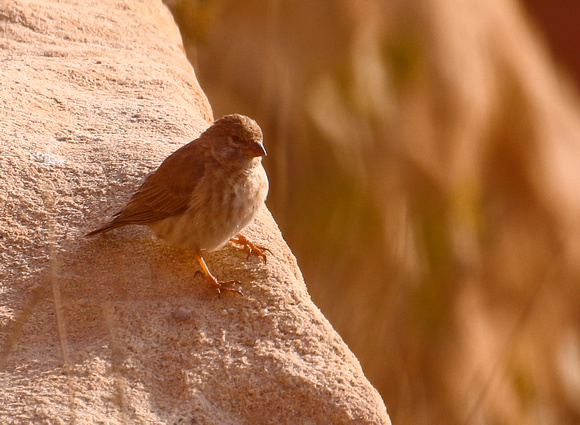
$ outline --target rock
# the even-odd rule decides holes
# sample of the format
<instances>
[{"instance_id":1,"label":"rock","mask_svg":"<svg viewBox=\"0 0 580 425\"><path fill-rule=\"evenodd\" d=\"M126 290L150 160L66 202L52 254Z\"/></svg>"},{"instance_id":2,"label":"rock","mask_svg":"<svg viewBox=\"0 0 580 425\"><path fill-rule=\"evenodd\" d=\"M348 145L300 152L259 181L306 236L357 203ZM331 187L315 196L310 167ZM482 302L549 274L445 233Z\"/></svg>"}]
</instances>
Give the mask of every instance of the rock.
<instances>
[{"instance_id":1,"label":"rock","mask_svg":"<svg viewBox=\"0 0 580 425\"><path fill-rule=\"evenodd\" d=\"M87 240L83 234L97 227L121 207L149 171L157 167L164 157L202 132L213 119L211 109L184 54L180 36L171 16L160 1L50 1L36 2L11 1L0 16L1 42L0 200L3 209L0 224L0 345L2 354L0 358L0 423L192 423L201 424L274 423L323 423L390 424L382 399L365 377L357 360L311 300L295 260L266 208L244 233L271 250L267 265L233 245L206 256L209 265L218 277L243 281L244 297L224 293L219 299L214 289L194 272L198 269L191 253L171 248L154 239L147 227L129 227Z\"/></svg>"}]
</instances>

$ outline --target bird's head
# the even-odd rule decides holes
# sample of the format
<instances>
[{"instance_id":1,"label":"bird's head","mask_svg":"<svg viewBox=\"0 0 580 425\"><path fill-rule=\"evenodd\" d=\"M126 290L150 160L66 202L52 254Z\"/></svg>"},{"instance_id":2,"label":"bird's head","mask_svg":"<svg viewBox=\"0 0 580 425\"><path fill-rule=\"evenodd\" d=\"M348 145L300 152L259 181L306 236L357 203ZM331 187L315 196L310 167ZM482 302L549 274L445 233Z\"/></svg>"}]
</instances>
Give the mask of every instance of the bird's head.
<instances>
[{"instance_id":1,"label":"bird's head","mask_svg":"<svg viewBox=\"0 0 580 425\"><path fill-rule=\"evenodd\" d=\"M227 115L214 122L214 124L205 131L202 137L212 141L210 143L214 158L223 164L240 165L242 166L260 162L262 156L266 156L266 151L263 144L263 135L261 129L255 121L245 116L237 114Z\"/></svg>"}]
</instances>

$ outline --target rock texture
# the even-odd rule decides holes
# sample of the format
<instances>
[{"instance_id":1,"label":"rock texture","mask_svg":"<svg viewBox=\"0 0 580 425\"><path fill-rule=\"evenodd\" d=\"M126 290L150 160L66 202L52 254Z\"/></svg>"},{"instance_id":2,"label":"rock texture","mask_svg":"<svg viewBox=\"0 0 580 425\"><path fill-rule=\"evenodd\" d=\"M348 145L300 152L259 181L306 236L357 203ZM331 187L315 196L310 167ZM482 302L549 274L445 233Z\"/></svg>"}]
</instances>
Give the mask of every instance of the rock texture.
<instances>
[{"instance_id":1,"label":"rock texture","mask_svg":"<svg viewBox=\"0 0 580 425\"><path fill-rule=\"evenodd\" d=\"M364 376L359 363L311 301L294 258L266 208L245 233L271 250L267 266L232 245L206 257L217 277L243 280L245 297L217 294L201 277L195 275L197 267L191 253L173 249L155 240L147 229L135 226L89 240L82 236L117 211L148 172L170 153L199 134L212 120L211 109L182 50L180 35L169 13L159 0L0 1L0 111L0 389L0 423L189 423L202 424L285 423L318 424L325 423L390 424L383 401Z\"/></svg>"}]
</instances>

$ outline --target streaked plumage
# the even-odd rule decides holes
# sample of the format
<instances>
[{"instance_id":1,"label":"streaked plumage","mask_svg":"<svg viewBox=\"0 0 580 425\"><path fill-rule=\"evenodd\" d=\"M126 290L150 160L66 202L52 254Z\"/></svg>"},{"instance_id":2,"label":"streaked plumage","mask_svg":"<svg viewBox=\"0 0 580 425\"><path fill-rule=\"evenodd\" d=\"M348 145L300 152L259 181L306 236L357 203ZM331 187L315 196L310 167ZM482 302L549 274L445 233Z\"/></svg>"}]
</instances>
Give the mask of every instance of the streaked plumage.
<instances>
[{"instance_id":1,"label":"streaked plumage","mask_svg":"<svg viewBox=\"0 0 580 425\"><path fill-rule=\"evenodd\" d=\"M268 180L260 158L266 155L262 140L262 132L256 122L245 116L234 114L219 119L197 139L183 146L164 160L157 170L150 174L122 210L105 226L89 233L90 236L132 224L149 226L157 236L171 245L194 250L207 277L219 290L238 291L229 286L235 282L220 282L211 275L201 256L201 251L219 249L242 230L256 215L266 199L268 188ZM243 238L234 240L265 259L264 250Z\"/></svg>"}]
</instances>

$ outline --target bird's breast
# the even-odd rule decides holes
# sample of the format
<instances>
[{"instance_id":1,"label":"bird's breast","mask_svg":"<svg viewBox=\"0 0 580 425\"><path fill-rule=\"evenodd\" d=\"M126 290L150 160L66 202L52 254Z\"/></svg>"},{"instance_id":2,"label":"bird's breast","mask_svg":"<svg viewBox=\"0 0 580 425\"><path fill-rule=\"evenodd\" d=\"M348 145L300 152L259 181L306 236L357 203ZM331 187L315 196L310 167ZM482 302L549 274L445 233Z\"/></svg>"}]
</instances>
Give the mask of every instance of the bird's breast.
<instances>
[{"instance_id":1,"label":"bird's breast","mask_svg":"<svg viewBox=\"0 0 580 425\"><path fill-rule=\"evenodd\" d=\"M157 236L170 244L184 248L197 250L201 249L211 251L219 248L226 244L232 236L238 233L254 219L265 200L268 192L268 180L264 169L261 165L249 171L245 170L239 172L221 173L222 169L208 171L200 181L193 192L187 210L182 214L165 219L150 225Z\"/></svg>"}]
</instances>

